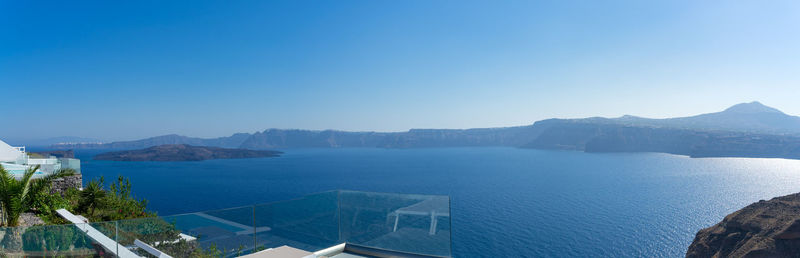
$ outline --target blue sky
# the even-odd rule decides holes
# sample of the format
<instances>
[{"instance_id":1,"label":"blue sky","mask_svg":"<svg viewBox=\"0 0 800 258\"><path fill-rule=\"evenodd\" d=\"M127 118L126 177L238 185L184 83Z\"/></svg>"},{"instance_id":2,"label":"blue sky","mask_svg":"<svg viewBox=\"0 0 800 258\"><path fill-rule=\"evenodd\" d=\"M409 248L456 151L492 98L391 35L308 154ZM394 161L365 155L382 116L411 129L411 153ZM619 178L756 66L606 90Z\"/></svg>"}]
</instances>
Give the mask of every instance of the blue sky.
<instances>
[{"instance_id":1,"label":"blue sky","mask_svg":"<svg viewBox=\"0 0 800 258\"><path fill-rule=\"evenodd\" d=\"M553 117L619 116L629 114L650 117L668 117L718 111L736 103L757 100L791 114L800 114L800 4L796 1L314 1L59 1L45 2L0 0L0 86L2 90L0 139L32 139L68 135L113 140L133 139L172 133L203 137L214 137L273 128L333 129L368 131L402 131L412 128L460 128L522 125Z\"/></svg>"}]
</instances>

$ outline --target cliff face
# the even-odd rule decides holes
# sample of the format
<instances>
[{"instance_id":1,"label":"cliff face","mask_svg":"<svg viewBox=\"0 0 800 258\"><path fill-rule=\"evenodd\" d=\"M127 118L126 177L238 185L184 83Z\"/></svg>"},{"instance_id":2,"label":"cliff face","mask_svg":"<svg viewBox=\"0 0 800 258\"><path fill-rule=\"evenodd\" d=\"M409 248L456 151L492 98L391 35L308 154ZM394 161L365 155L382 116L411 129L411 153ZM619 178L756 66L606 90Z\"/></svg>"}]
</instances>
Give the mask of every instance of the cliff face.
<instances>
[{"instance_id":1,"label":"cliff face","mask_svg":"<svg viewBox=\"0 0 800 258\"><path fill-rule=\"evenodd\" d=\"M566 120L554 120L542 125L540 136L522 147L542 149L554 149L575 150L589 152L657 152L684 155L692 157L747 157L800 159L800 137L788 135L768 135L739 132L717 131L702 131L672 128L632 126L594 121ZM535 126L541 126L538 121Z\"/></svg>"},{"instance_id":2,"label":"cliff face","mask_svg":"<svg viewBox=\"0 0 800 258\"><path fill-rule=\"evenodd\" d=\"M413 129L406 132L392 132L388 133L374 132L350 132L330 130L321 131L301 130L290 130L270 129L254 134L243 142L239 147L247 149L294 148L306 148L310 147L319 148L359 147L398 148L452 147L479 146L519 146L534 139L538 132L533 126L522 126L518 127L492 128L464 129Z\"/></svg>"},{"instance_id":3,"label":"cliff face","mask_svg":"<svg viewBox=\"0 0 800 258\"><path fill-rule=\"evenodd\" d=\"M378 145L394 133L358 132L349 132L329 130L322 131L300 130L292 130L269 129L262 132L255 133L241 144L239 148L252 149L289 148L325 148L348 147L374 147Z\"/></svg>"},{"instance_id":4,"label":"cliff face","mask_svg":"<svg viewBox=\"0 0 800 258\"><path fill-rule=\"evenodd\" d=\"M723 221L713 226L699 231L687 252L686 257L800 257L800 193L774 198L768 201L761 201L750 205L725 217Z\"/></svg>"}]
</instances>

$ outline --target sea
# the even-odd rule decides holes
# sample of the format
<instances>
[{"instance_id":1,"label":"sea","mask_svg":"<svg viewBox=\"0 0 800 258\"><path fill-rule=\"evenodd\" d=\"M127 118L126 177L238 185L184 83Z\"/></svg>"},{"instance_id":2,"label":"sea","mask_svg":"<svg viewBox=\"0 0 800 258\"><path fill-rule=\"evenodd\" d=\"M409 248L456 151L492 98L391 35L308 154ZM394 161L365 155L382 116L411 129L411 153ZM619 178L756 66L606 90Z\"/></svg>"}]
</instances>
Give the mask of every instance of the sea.
<instances>
[{"instance_id":1,"label":"sea","mask_svg":"<svg viewBox=\"0 0 800 258\"><path fill-rule=\"evenodd\" d=\"M148 200L150 209L161 215L168 215L248 205L290 199L309 194L338 189L381 192L446 195L451 196L452 253L454 257L683 257L697 231L723 220L724 216L751 203L800 191L800 160L739 158L696 158L656 153L593 153L493 147L475 148L380 149L376 148L312 149L286 149L281 157L271 158L219 160L192 162L134 162L94 161L91 157L105 150L78 150L76 156L81 159L84 182L103 176L107 183L121 175L131 180L134 196Z\"/></svg>"}]
</instances>

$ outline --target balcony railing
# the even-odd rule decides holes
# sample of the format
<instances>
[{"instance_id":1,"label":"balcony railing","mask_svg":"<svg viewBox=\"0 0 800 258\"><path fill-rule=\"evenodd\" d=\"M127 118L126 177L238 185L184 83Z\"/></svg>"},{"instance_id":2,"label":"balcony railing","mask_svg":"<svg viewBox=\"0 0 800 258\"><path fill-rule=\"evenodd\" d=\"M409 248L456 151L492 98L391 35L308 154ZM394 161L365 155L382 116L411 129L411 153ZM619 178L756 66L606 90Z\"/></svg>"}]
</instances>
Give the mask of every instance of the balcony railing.
<instances>
[{"instance_id":1,"label":"balcony railing","mask_svg":"<svg viewBox=\"0 0 800 258\"><path fill-rule=\"evenodd\" d=\"M144 257L148 256L147 251L141 248L141 242L174 257L201 256L232 257L286 245L310 252L314 252L344 243L352 246L412 255L443 257L451 256L449 197L443 196L393 194L350 191L331 191L306 196L297 199L249 206L160 217L69 225L39 226L24 228L4 228L5 233L0 243L3 253L31 256L98 256L109 257L130 251ZM92 227L106 236L105 240L87 235L87 227ZM16 245L12 238L16 232L21 238Z\"/></svg>"}]
</instances>

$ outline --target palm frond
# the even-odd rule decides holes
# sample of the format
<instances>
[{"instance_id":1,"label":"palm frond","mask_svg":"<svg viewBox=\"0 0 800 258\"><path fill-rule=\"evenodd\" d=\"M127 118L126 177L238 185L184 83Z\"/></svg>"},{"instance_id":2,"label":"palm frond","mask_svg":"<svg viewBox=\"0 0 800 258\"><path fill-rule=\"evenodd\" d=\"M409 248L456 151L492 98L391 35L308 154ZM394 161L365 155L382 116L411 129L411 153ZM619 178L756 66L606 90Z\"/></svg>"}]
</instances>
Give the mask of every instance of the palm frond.
<instances>
[{"instance_id":1,"label":"palm frond","mask_svg":"<svg viewBox=\"0 0 800 258\"><path fill-rule=\"evenodd\" d=\"M27 169L21 177L17 178L6 170L0 164L0 206L2 209L3 218L6 226L17 226L20 214L32 207L38 198L42 196L50 186L53 180L75 174L75 170L71 169L61 169L51 174L38 178L34 178L35 173L40 169L39 165Z\"/></svg>"},{"instance_id":2,"label":"palm frond","mask_svg":"<svg viewBox=\"0 0 800 258\"><path fill-rule=\"evenodd\" d=\"M31 180L36 171L40 169L40 165L37 165L32 168L27 169L24 174L22 178L19 182L19 186L21 189L19 197L19 202L20 200L21 205L24 204L27 198L31 188Z\"/></svg>"}]
</instances>

